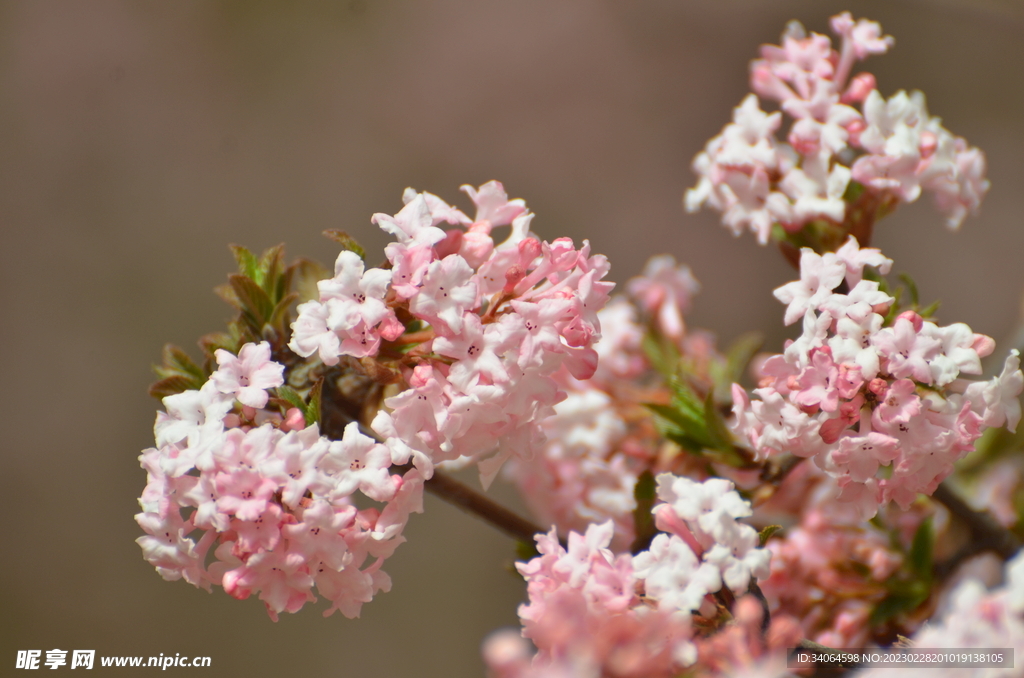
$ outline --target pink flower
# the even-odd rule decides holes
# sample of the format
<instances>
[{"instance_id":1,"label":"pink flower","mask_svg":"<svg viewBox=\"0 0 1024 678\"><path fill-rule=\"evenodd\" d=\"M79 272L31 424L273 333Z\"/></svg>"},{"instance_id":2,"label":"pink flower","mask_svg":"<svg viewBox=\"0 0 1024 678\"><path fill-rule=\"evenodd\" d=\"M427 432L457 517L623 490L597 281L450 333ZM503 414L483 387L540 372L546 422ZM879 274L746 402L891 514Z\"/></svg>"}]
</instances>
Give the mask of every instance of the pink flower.
<instances>
[{"instance_id":1,"label":"pink flower","mask_svg":"<svg viewBox=\"0 0 1024 678\"><path fill-rule=\"evenodd\" d=\"M269 343L264 341L258 344L249 343L242 346L237 357L222 349L218 349L215 354L219 368L210 376L221 393L236 395L241 404L260 409L265 406L268 398L267 389L283 385L283 372L284 366L271 360L271 351Z\"/></svg>"},{"instance_id":2,"label":"pink flower","mask_svg":"<svg viewBox=\"0 0 1024 678\"><path fill-rule=\"evenodd\" d=\"M441 330L456 333L461 332L463 315L466 310L476 307L478 293L476 284L473 280L473 271L461 256L454 254L441 260L433 262L429 265L416 295L411 298L409 308L414 315L429 322L433 325L439 325Z\"/></svg>"},{"instance_id":3,"label":"pink flower","mask_svg":"<svg viewBox=\"0 0 1024 678\"><path fill-rule=\"evenodd\" d=\"M701 288L686 265L677 265L671 254L650 258L641 276L630 281L627 288L631 296L637 300L641 309L657 319L660 330L667 336L679 340L683 335L685 328L682 316L689 310L691 297Z\"/></svg>"},{"instance_id":4,"label":"pink flower","mask_svg":"<svg viewBox=\"0 0 1024 678\"><path fill-rule=\"evenodd\" d=\"M370 327L375 327L391 313L383 301L392 277L392 272L376 268L365 270L362 259L355 253L350 251L342 251L336 261L334 278L320 281L318 287L320 294L320 301L328 306L329 311L328 324L336 331L352 330L361 322Z\"/></svg>"},{"instance_id":5,"label":"pink flower","mask_svg":"<svg viewBox=\"0 0 1024 678\"><path fill-rule=\"evenodd\" d=\"M390 501L394 496L396 489L388 470L392 463L390 450L384 445L359 432L359 423L351 422L345 427L342 440L332 442L328 451L319 462L318 468L329 480L331 487L328 496L334 501L350 495L357 489L372 499L383 502Z\"/></svg>"},{"instance_id":6,"label":"pink flower","mask_svg":"<svg viewBox=\"0 0 1024 678\"><path fill-rule=\"evenodd\" d=\"M312 504L301 512L301 522L282 526L283 535L289 540L290 550L300 554L305 562L319 562L335 571L340 571L347 565L351 563L353 558L341 531L354 523L356 508L351 506L336 508L323 499L315 499Z\"/></svg>"},{"instance_id":7,"label":"pink flower","mask_svg":"<svg viewBox=\"0 0 1024 678\"><path fill-rule=\"evenodd\" d=\"M490 181L476 189L470 185L464 185L460 188L468 195L477 207L474 223L485 221L489 222L494 228L511 224L515 218L527 211L525 203L522 199L509 200L502 184L497 181Z\"/></svg>"},{"instance_id":8,"label":"pink flower","mask_svg":"<svg viewBox=\"0 0 1024 678\"><path fill-rule=\"evenodd\" d=\"M830 253L819 255L809 248L802 248L800 262L801 280L792 282L774 290L774 296L788 306L784 321L786 325L792 324L805 315L808 310L814 310L828 298L846 276L846 264L834 254Z\"/></svg>"},{"instance_id":9,"label":"pink flower","mask_svg":"<svg viewBox=\"0 0 1024 678\"><path fill-rule=\"evenodd\" d=\"M411 196L405 196L410 198L400 212L393 216L380 213L373 215L371 221L381 227L381 229L397 238L399 243L406 245L414 244L428 246L435 244L445 239L445 232L437 227L430 207L424 193ZM439 217L438 221L443 221L444 217Z\"/></svg>"},{"instance_id":10,"label":"pink flower","mask_svg":"<svg viewBox=\"0 0 1024 678\"><path fill-rule=\"evenodd\" d=\"M484 327L476 314L465 314L462 333L452 338L438 337L432 344L433 350L440 355L456 359L449 374L450 381L461 389L468 390L483 378L493 384L508 382L510 376L501 357L516 345L523 331L522 327L506 322L492 323Z\"/></svg>"},{"instance_id":11,"label":"pink flower","mask_svg":"<svg viewBox=\"0 0 1024 678\"><path fill-rule=\"evenodd\" d=\"M692 612L699 609L708 593L718 591L722 585L719 567L709 562L701 563L689 546L677 536L661 533L654 538L648 550L637 554L633 560L634 576L644 581L646 596L657 601L660 610Z\"/></svg>"},{"instance_id":12,"label":"pink flower","mask_svg":"<svg viewBox=\"0 0 1024 678\"><path fill-rule=\"evenodd\" d=\"M812 351L811 364L805 368L797 379L800 390L793 393L792 400L797 404L805 406L817 406L826 412L834 412L838 407L839 396L838 383L839 371L832 359L830 353L826 350Z\"/></svg>"}]
</instances>

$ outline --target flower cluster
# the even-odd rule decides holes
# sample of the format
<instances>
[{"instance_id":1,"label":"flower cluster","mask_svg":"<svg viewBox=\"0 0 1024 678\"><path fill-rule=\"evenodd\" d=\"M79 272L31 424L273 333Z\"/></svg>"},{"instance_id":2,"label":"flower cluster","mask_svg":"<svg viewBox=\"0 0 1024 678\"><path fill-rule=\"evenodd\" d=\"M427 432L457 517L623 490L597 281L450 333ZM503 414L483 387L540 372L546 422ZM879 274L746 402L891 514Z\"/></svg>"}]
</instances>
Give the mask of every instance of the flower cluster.
<instances>
[{"instance_id":1,"label":"flower cluster","mask_svg":"<svg viewBox=\"0 0 1024 678\"><path fill-rule=\"evenodd\" d=\"M910 639L915 647L925 648L1011 648L1010 653L1024 646L1024 553L1019 553L1005 564L1003 585L990 591L976 578L968 577L951 592L945 612L937 622L930 623ZM1019 669L1008 667L970 668L970 675L980 678L1008 678L1019 673ZM953 678L964 675L964 668L937 668L929 670L929 675L938 678ZM890 673L880 668L874 668L857 674L863 678L879 678Z\"/></svg>"},{"instance_id":2,"label":"flower cluster","mask_svg":"<svg viewBox=\"0 0 1024 678\"><path fill-rule=\"evenodd\" d=\"M871 213L917 199L923 189L932 192L950 227L957 228L968 212L975 211L988 188L983 154L943 128L926 110L923 94L899 92L887 100L875 88L875 76L865 72L850 78L854 63L872 54L884 54L893 43L892 36L882 36L879 24L862 19L855 22L848 12L832 17L831 28L842 40L838 52L827 37L813 32L808 36L799 22L792 22L782 36L782 46L763 45L761 58L751 63L751 94L734 110L733 121L694 159L693 168L700 178L697 185L686 192L685 207L693 213L705 204L723 213L723 223L737 235L749 228L764 245L776 224L792 234L812 221L843 225L851 211ZM776 139L783 112L794 119L785 144ZM854 184L868 189L856 211L848 204ZM778 102L782 111L764 113L757 95Z\"/></svg>"},{"instance_id":3,"label":"flower cluster","mask_svg":"<svg viewBox=\"0 0 1024 678\"><path fill-rule=\"evenodd\" d=\"M766 544L772 555L770 577L760 582L773 619L784 614L797 621L801 637L834 648L866 647L871 644L871 613L890 592L885 583L904 565L904 555L893 545L893 535L869 523L864 523L853 505L835 501L836 482L813 465L802 464L789 474L771 501L758 507L761 516L774 511L781 513L771 519L789 523L794 513L798 521ZM913 531L920 527L924 517L919 511L900 515ZM912 630L903 625L902 632Z\"/></svg>"},{"instance_id":4,"label":"flower cluster","mask_svg":"<svg viewBox=\"0 0 1024 678\"><path fill-rule=\"evenodd\" d=\"M736 593L746 592L752 578L767 578L770 553L759 546L759 536L755 529L737 520L752 515L751 504L740 497L731 481L721 478L712 478L700 483L687 478L665 473L657 476L657 496L663 503L654 508L656 525L665 532L654 537L648 552L639 554L634 559L637 577L645 581L647 596L659 602L659 607L683 610L698 610L706 593L718 591L723 583Z\"/></svg>"},{"instance_id":5,"label":"flower cluster","mask_svg":"<svg viewBox=\"0 0 1024 678\"><path fill-rule=\"evenodd\" d=\"M671 468L658 462L659 436L646 403L668 397L655 386L645 387L653 369L642 348L645 331L640 318L646 318L651 330L672 344L688 367L691 378L706 382L711 364L725 361L714 351L713 338L701 331L688 331L683 318L699 285L687 266L678 264L670 254L651 258L641 275L627 282L628 296L617 295L598 314L604 334L594 347L599 357L598 369L590 379L579 381L563 370L554 375L567 398L553 407L555 412L541 423L547 440L538 454L528 460L516 460L508 469L524 500L541 524L554 524L561 533L586 531L588 525L614 520L613 548L625 549L634 541L635 486L642 472Z\"/></svg>"},{"instance_id":6,"label":"flower cluster","mask_svg":"<svg viewBox=\"0 0 1024 678\"><path fill-rule=\"evenodd\" d=\"M637 460L620 450L626 444L627 426L610 395L599 388L567 388L567 398L555 406L553 415L544 421L543 430L548 440L540 451L529 461L517 461L509 470L531 512L544 524L554 524L562 531L584 531L588 525L613 520L615 525L614 547L626 548L633 539L634 489L639 474Z\"/></svg>"},{"instance_id":7,"label":"flower cluster","mask_svg":"<svg viewBox=\"0 0 1024 678\"><path fill-rule=\"evenodd\" d=\"M215 584L240 600L256 592L274 620L281 611L295 612L314 597L313 588L332 603L325 616L339 609L346 617L355 617L376 592L390 590L390 578L380 567L404 539L401 533L411 512L421 512L423 479L415 469L402 476L390 474L391 456L387 448L359 432L357 423L348 425L340 442L322 437L316 424L307 426L299 409L289 409L286 416L262 408L268 404L268 390L283 386L283 365L272 361L269 343L245 344L237 357L223 350L217 351L218 368L200 390L189 390L163 398L166 411L158 414L155 430L157 447L145 450L140 459L149 476L140 501L143 512L135 517L147 534L137 540L147 561L167 580L182 579L208 590ZM354 502L357 491L384 507L358 509Z\"/></svg>"},{"instance_id":8,"label":"flower cluster","mask_svg":"<svg viewBox=\"0 0 1024 678\"><path fill-rule=\"evenodd\" d=\"M657 526L672 533L656 536L649 549L634 556L613 553L609 548L615 529L612 522L589 526L584 535L570 531L567 549L559 545L555 530L536 537L539 556L517 567L528 583L529 603L519 607L524 636L531 639L539 651L530 664L521 651L510 652L508 640L496 640L484 654L494 675L508 678L547 675L544 671L576 676L671 676L696 661L697 649L693 642L692 615L715 617L718 609L708 596L726 585L740 593L746 591L752 577L768 577L769 553L758 546L758 533L735 519L751 515L750 504L741 499L729 481L715 478L702 483L665 473L658 477L658 496L664 503L655 507Z\"/></svg>"},{"instance_id":9,"label":"flower cluster","mask_svg":"<svg viewBox=\"0 0 1024 678\"><path fill-rule=\"evenodd\" d=\"M463 187L477 206L474 220L431 194L406 190L404 207L397 215L376 214L373 221L398 239L385 250L391 269L365 269L359 255L347 251L338 256L334 278L319 282L319 299L300 305L289 347L303 358L317 354L326 365L336 364L341 356L394 362L409 388L389 398L371 426L385 441L396 464L412 461L429 477L436 462L477 460L485 487L514 451L528 457L542 440L539 422L563 396L551 376L562 366L577 379L592 376L598 363L593 344L601 335L597 313L606 302L613 283L603 282L609 266L604 256L590 255L588 242L578 249L567 237L544 243L528 232L533 215L521 200L510 200L499 182L491 182L478 188ZM512 226L509 238L497 245L490 235L493 227ZM439 223L460 227L443 231Z\"/></svg>"},{"instance_id":10,"label":"flower cluster","mask_svg":"<svg viewBox=\"0 0 1024 678\"><path fill-rule=\"evenodd\" d=\"M764 376L755 394L761 399L752 402L742 388L734 385L735 429L761 458L788 452L800 457L813 457L818 466L837 479L843 500L855 502L866 519L874 515L879 505L894 501L906 509L920 491L930 495L986 428L1006 425L1013 431L1021 415L1018 397L1024 385L1017 350L1011 352L1000 375L988 381L967 381L959 376L981 374L980 358L992 353L995 342L960 323L941 327L910 310L885 320L895 299L879 289L879 283L863 278L866 264L887 272L892 262L875 249L861 249L852 237L838 252L819 255L805 247L800 260L801 279L776 289L775 296L786 305L786 324L803 319L803 334L761 367ZM891 467L888 477L878 478L883 467Z\"/></svg>"}]
</instances>

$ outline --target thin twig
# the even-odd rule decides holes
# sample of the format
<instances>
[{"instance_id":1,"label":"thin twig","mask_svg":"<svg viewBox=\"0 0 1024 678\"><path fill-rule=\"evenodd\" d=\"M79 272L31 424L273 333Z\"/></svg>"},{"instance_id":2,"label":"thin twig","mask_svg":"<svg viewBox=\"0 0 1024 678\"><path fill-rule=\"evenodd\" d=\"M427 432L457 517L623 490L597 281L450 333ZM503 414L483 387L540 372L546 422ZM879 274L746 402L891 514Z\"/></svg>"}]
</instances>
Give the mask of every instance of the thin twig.
<instances>
[{"instance_id":1,"label":"thin twig","mask_svg":"<svg viewBox=\"0 0 1024 678\"><path fill-rule=\"evenodd\" d=\"M439 498L484 520L519 541L532 544L536 534L545 532L545 530L457 480L439 471L435 471L432 477L424 483L424 488Z\"/></svg>"},{"instance_id":2,"label":"thin twig","mask_svg":"<svg viewBox=\"0 0 1024 678\"><path fill-rule=\"evenodd\" d=\"M749 587L749 592L756 597L761 605L763 613L761 628L762 635L767 634L771 624L771 616L769 604L763 592L759 586L756 578L752 578Z\"/></svg>"},{"instance_id":3,"label":"thin twig","mask_svg":"<svg viewBox=\"0 0 1024 678\"><path fill-rule=\"evenodd\" d=\"M480 518L517 540L533 545L535 535L546 531L466 485L435 469L432 477L424 483L424 488L439 498ZM343 412L338 406L339 394L331 378L325 381L325 392L321 420L322 430L327 437L336 440L341 439L345 426L352 421L357 421L360 431L378 442L383 442L377 433L349 413ZM388 471L403 475L413 468L412 463L399 466L392 466ZM564 540L559 541L565 546Z\"/></svg>"},{"instance_id":4,"label":"thin twig","mask_svg":"<svg viewBox=\"0 0 1024 678\"><path fill-rule=\"evenodd\" d=\"M963 501L946 483L941 483L931 497L944 505L952 514L963 521L970 530L971 540L952 557L938 566L938 574L941 578L952 572L955 567L968 558L984 551L993 551L1005 560L1009 559L1021 549L1022 543L1018 537L995 521L990 515L976 511Z\"/></svg>"}]
</instances>

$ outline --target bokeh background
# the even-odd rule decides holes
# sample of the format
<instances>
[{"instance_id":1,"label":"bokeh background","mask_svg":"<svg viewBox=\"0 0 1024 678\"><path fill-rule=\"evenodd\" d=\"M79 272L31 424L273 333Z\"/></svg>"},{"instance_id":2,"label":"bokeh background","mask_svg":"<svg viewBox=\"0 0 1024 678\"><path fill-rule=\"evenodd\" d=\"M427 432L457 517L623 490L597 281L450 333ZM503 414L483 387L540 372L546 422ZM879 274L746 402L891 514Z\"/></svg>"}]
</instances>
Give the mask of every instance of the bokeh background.
<instances>
[{"instance_id":1,"label":"bokeh background","mask_svg":"<svg viewBox=\"0 0 1024 678\"><path fill-rule=\"evenodd\" d=\"M901 88L925 90L932 114L987 153L992 188L980 215L949 234L926 198L881 223L874 242L916 278L925 299L942 298L942 321L962 321L1003 341L1015 333L1024 281L1024 9L1010 0L801 1L519 0L515 2L366 0L281 3L255 0L144 2L23 0L0 3L0 413L0 500L5 517L0 562L0 674L9 674L18 649L95 649L99 655L210 655L209 675L482 676L479 643L493 628L514 624L524 587L509 570L514 544L491 529L430 497L389 566L395 588L364 607L362 620L323 619L315 607L270 623L261 604L163 581L141 558L133 516L145 477L135 458L150 443L156 402L144 394L164 341L192 348L197 336L220 327L230 312L210 291L233 269L228 242L260 249L285 240L291 254L333 261L338 248L318 234L326 228L345 228L377 252L386 241L368 222L372 212L397 212L406 185L467 205L457 186L498 178L537 213L534 230L547 237L589 238L595 251L609 255L617 282L637 274L651 254L668 251L689 264L704 286L690 323L715 330L723 343L749 329L763 329L776 349L787 334L771 290L793 276L776 252L727 234L714 213L684 215L679 198L693 180L689 162L747 93L747 62L793 18L826 33L828 16L844 9L879 21L897 40L891 54L867 61L886 96Z\"/></svg>"}]
</instances>

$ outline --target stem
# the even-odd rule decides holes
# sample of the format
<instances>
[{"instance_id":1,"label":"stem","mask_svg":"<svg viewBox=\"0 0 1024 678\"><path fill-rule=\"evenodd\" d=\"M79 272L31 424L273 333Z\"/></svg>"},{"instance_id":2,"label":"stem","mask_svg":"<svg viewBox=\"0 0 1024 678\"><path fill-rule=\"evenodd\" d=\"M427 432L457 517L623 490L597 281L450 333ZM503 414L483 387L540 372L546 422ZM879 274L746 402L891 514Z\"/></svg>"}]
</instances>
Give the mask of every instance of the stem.
<instances>
[{"instance_id":1,"label":"stem","mask_svg":"<svg viewBox=\"0 0 1024 678\"><path fill-rule=\"evenodd\" d=\"M436 470L431 478L424 483L425 489L441 499L488 522L516 540L532 544L536 534L545 532L542 528L516 514L457 480Z\"/></svg>"},{"instance_id":2,"label":"stem","mask_svg":"<svg viewBox=\"0 0 1024 678\"><path fill-rule=\"evenodd\" d=\"M763 592L759 586L756 578L752 578L749 587L749 592L756 597L762 608L763 616L761 627L761 632L763 636L767 634L771 624L771 616L769 604Z\"/></svg>"},{"instance_id":3,"label":"stem","mask_svg":"<svg viewBox=\"0 0 1024 678\"><path fill-rule=\"evenodd\" d=\"M971 534L971 541L962 548L951 558L938 567L938 576L943 577L951 573L953 569L967 558L987 550L993 551L1005 560L1009 559L1019 551L1022 545L1020 539L1011 532L1000 525L989 515L974 510L959 497L946 483L941 483L931 497L942 504L954 515L966 524Z\"/></svg>"},{"instance_id":4,"label":"stem","mask_svg":"<svg viewBox=\"0 0 1024 678\"><path fill-rule=\"evenodd\" d=\"M424 488L441 499L484 520L515 539L532 545L536 534L545 532L545 530L497 503L466 485L435 469L433 476L424 483ZM337 389L333 385L334 379L326 379L321 422L323 434L333 440L341 440L345 425L352 421L359 421L356 415L340 411ZM379 436L365 424L359 422L360 432L378 442L382 442ZM389 471L404 474L414 467L410 463L400 466L392 466ZM565 546L564 540L559 541Z\"/></svg>"}]
</instances>

